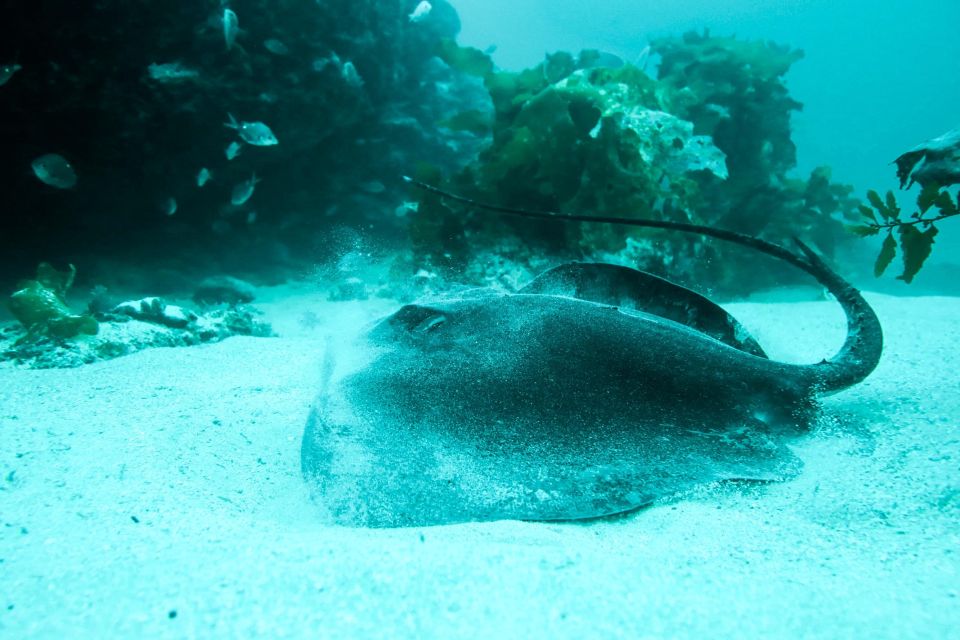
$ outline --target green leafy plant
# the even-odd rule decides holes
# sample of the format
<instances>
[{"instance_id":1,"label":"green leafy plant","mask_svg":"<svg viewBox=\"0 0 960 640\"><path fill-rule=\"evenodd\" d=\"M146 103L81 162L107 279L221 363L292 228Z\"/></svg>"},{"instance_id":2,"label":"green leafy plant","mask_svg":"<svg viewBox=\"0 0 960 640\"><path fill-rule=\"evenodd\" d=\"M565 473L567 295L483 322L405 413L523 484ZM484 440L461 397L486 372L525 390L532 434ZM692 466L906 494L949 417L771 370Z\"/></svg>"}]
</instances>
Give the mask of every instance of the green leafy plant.
<instances>
[{"instance_id":1,"label":"green leafy plant","mask_svg":"<svg viewBox=\"0 0 960 640\"><path fill-rule=\"evenodd\" d=\"M66 301L66 295L73 282L77 270L72 264L66 272L58 271L48 263L42 263L38 266L36 279L21 282L17 291L9 297L9 307L14 316L28 331L27 338L46 336L58 338L72 338L82 334L92 335L97 333L99 328L97 320L89 315L78 315L71 313Z\"/></svg>"},{"instance_id":2,"label":"green leafy plant","mask_svg":"<svg viewBox=\"0 0 960 640\"><path fill-rule=\"evenodd\" d=\"M455 175L444 177L425 166L416 177L475 200L539 210L653 218L707 224L774 238L802 235L828 254L844 241L843 221L855 214L858 202L850 196L852 189L832 183L829 168L819 168L806 180L787 175L795 165L795 148L790 138L789 113L800 105L789 97L781 78L801 53L776 45L713 37L705 33L655 41L651 47L662 59L659 79L630 64L614 68L595 66L600 58L596 51L550 53L540 65L518 72L500 71L484 53L446 40L438 53L450 66L481 79L491 98L492 114L468 112L438 124L453 129L488 132L491 141L473 162ZM434 267L462 270L483 249L495 250L510 238L518 238L522 246L560 257L599 257L626 252L641 268L710 281L731 292L795 278L789 271L756 269L725 253L722 261L711 240L653 230L637 230L604 225L550 225L525 219L501 218L478 213L425 193L409 226L418 260Z\"/></svg>"},{"instance_id":3,"label":"green leafy plant","mask_svg":"<svg viewBox=\"0 0 960 640\"><path fill-rule=\"evenodd\" d=\"M747 41L692 31L682 36L655 40L651 47L661 58L659 80L673 88L672 112L694 123L696 132L710 137L725 155L730 177L721 182L700 183L703 199L704 223L776 239L799 235L831 257L848 242L843 231L844 224L856 220L858 200L852 196L852 186L833 183L830 167L817 167L806 180L790 176L796 165L796 147L792 139L790 116L803 105L791 97L783 80L793 64L802 59L804 52L771 42ZM772 268L766 283L757 274L747 286L787 281L794 277L792 271ZM728 274L743 273L736 261L719 261L714 263L732 266L710 275L732 287Z\"/></svg>"},{"instance_id":4,"label":"green leafy plant","mask_svg":"<svg viewBox=\"0 0 960 640\"><path fill-rule=\"evenodd\" d=\"M686 147L693 137L692 126L658 109L661 105L655 82L636 68L610 69L584 69L572 55L562 52L548 56L540 66L517 73L497 71L484 53L448 42L441 48L441 57L458 70L481 77L490 94L494 110L486 119L473 111L444 122L440 125L476 130L487 124L493 140L476 162L448 180L446 185L482 198L502 202L525 202L528 206L549 209L576 207L628 210L649 214L658 197L687 196L677 163L703 161L703 156ZM469 257L468 234L474 247L481 241L515 234L531 244L574 253L582 250L584 230L562 225L547 227L523 221L492 219L488 216L473 216L427 194L423 196L411 229L415 247L430 255L433 265L462 267ZM720 153L714 155L716 171L725 171ZM677 174L672 182L661 181L670 173ZM423 179L440 179L437 175L420 174ZM706 148L706 140L692 140Z\"/></svg>"},{"instance_id":5,"label":"green leafy plant","mask_svg":"<svg viewBox=\"0 0 960 640\"><path fill-rule=\"evenodd\" d=\"M919 194L917 200L917 210L904 219L893 192L889 190L884 199L874 190L868 191L868 200L871 206L860 205L860 211L866 223L850 226L850 230L861 236L875 236L882 232L886 234L874 267L875 276L881 277L895 258L899 247L903 261L903 272L896 278L911 283L931 253L935 239L939 232L936 223L960 213L960 194L956 199L944 188L929 183Z\"/></svg>"},{"instance_id":6,"label":"green leafy plant","mask_svg":"<svg viewBox=\"0 0 960 640\"><path fill-rule=\"evenodd\" d=\"M870 206L859 205L862 222L847 227L853 232L863 237L875 236L882 233L886 233L874 266L875 277L883 275L896 256L899 247L903 262L903 272L897 278L907 283L912 282L932 252L934 241L939 232L937 223L960 214L960 194L951 195L949 187L960 182L960 130L955 130L926 142L903 154L895 161L901 189L907 189L915 183L921 186L916 202L916 209L905 218L894 193L889 190L884 197L872 189L866 194Z\"/></svg>"}]
</instances>

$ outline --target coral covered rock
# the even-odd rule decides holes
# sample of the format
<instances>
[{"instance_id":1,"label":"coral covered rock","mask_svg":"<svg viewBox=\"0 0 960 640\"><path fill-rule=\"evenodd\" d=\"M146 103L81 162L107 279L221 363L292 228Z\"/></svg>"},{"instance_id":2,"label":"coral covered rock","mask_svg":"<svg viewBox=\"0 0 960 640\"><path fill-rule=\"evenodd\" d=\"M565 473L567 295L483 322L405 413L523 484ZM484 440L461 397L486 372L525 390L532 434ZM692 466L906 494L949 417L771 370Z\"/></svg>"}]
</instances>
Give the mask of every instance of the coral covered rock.
<instances>
[{"instance_id":1,"label":"coral covered rock","mask_svg":"<svg viewBox=\"0 0 960 640\"><path fill-rule=\"evenodd\" d=\"M650 218L704 224L777 239L800 235L829 255L848 238L842 225L856 217L856 200L847 186L832 184L828 168L818 168L807 181L790 175L796 164L789 117L801 105L790 97L782 78L802 53L771 43L744 41L695 33L654 41L651 49L663 59L657 78L630 64L603 65L597 52L549 54L541 65L519 72L500 71L484 53L446 41L440 54L453 68L482 79L495 109L486 119L493 135L490 144L463 170L448 176L435 168L421 168L418 178L480 202L523 209L588 215ZM721 255L712 240L653 230L640 231L597 224L558 224L492 215L425 193L409 226L416 254L423 265L455 272L476 272L469 264L489 252L512 246L511 238L559 259L607 257L687 281L707 281L726 291L742 292L798 277L790 268L755 269L741 257ZM461 118L480 126L485 120L475 114Z\"/></svg>"}]
</instances>

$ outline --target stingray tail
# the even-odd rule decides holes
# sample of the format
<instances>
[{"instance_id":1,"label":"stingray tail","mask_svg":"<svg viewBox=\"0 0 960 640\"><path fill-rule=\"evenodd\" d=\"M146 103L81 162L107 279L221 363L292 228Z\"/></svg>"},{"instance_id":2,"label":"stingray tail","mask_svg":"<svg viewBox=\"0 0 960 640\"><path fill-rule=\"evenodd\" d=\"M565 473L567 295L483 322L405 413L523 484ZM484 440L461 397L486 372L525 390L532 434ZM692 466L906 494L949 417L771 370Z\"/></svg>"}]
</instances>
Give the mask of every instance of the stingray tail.
<instances>
[{"instance_id":1,"label":"stingray tail","mask_svg":"<svg viewBox=\"0 0 960 640\"><path fill-rule=\"evenodd\" d=\"M801 256L782 246L748 235L701 225L660 220L603 216L589 216L530 210L482 203L444 191L434 186L403 176L405 181L417 187L445 198L478 208L521 217L562 221L593 222L675 230L712 237L752 248L785 261L810 274L834 295L843 308L847 319L847 336L843 345L834 357L814 365L797 365L812 372L817 390L821 393L835 392L862 381L876 368L882 352L883 338L880 323L875 313L858 290L836 273L804 243L794 238L800 250Z\"/></svg>"},{"instance_id":2,"label":"stingray tail","mask_svg":"<svg viewBox=\"0 0 960 640\"><path fill-rule=\"evenodd\" d=\"M882 329L878 317L859 291L835 272L809 247L798 239L793 238L807 261L802 268L811 274L833 294L844 309L847 321L847 338L835 357L813 366L819 381L819 389L822 394L840 390L864 380L878 365L882 353L883 341Z\"/></svg>"}]
</instances>

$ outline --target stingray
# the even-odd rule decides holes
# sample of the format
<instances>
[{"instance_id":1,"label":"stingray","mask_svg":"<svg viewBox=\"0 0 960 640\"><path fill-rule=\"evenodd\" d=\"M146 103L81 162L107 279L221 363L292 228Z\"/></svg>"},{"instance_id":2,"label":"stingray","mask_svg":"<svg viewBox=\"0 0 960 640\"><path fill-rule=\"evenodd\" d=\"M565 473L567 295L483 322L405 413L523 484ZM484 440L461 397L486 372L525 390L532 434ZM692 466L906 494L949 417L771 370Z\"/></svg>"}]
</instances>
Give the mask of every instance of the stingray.
<instances>
[{"instance_id":1,"label":"stingray","mask_svg":"<svg viewBox=\"0 0 960 640\"><path fill-rule=\"evenodd\" d=\"M862 296L799 240L796 252L759 239L709 227L660 221L563 215L484 205L417 183L443 197L506 213L553 219L609 222L677 229L743 244L783 259L811 274L835 296L848 316L846 341L834 357L809 366L772 361L738 321L707 298L649 273L610 264L571 263L547 271L515 293L476 289L409 303L362 332L345 359L327 349L325 382L310 415L302 441L301 466L316 501L331 520L342 525L378 527L419 526L491 520L576 521L629 513L705 484L733 480L768 482L793 478L802 466L787 444L808 430L818 413L818 397L859 383L875 368L883 348L879 320Z\"/></svg>"}]
</instances>

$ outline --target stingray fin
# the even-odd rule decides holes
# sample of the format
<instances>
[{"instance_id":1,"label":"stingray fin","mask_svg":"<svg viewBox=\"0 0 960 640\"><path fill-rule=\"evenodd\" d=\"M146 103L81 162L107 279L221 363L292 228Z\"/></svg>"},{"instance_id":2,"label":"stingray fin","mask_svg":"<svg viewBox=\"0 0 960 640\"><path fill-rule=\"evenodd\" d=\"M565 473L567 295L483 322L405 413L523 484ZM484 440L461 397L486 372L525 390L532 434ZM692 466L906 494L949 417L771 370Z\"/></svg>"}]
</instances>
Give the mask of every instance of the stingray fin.
<instances>
[{"instance_id":1,"label":"stingray fin","mask_svg":"<svg viewBox=\"0 0 960 640\"><path fill-rule=\"evenodd\" d=\"M652 498L639 500L634 503L627 503L610 507L610 511L606 512L588 513L584 515L572 515L568 517L544 518L536 518L525 520L529 522L543 522L577 524L590 524L601 521L610 522L626 519L654 505L656 500Z\"/></svg>"},{"instance_id":2,"label":"stingray fin","mask_svg":"<svg viewBox=\"0 0 960 640\"><path fill-rule=\"evenodd\" d=\"M623 266L599 263L568 263L554 268L542 274L517 292L521 294L561 295L656 315L690 327L732 347L759 357L767 357L760 345L735 318L718 305L696 292L649 273Z\"/></svg>"}]
</instances>

